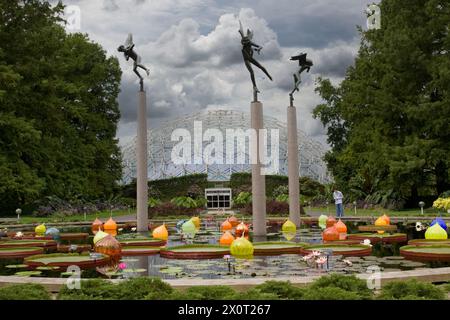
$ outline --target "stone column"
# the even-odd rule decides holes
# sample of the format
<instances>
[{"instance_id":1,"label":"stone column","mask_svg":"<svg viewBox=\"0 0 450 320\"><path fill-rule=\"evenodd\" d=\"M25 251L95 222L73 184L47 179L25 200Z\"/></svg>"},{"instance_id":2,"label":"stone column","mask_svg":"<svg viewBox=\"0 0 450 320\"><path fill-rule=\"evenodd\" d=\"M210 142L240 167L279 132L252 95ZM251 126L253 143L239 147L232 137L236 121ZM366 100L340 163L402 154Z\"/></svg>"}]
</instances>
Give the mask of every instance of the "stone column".
<instances>
[{"instance_id":1,"label":"stone column","mask_svg":"<svg viewBox=\"0 0 450 320\"><path fill-rule=\"evenodd\" d=\"M299 191L299 170L298 147L298 142L297 119L296 108L292 105L287 108L287 121L288 143L288 168L289 190L289 219L298 227L300 227L300 214Z\"/></svg>"},{"instance_id":2,"label":"stone column","mask_svg":"<svg viewBox=\"0 0 450 320\"><path fill-rule=\"evenodd\" d=\"M253 153L256 157L256 163L252 163L252 200L253 222L253 235L256 237L266 237L266 199L265 176L261 174L262 166L260 156L260 146L264 146L262 142L260 144L260 129L263 129L263 106L261 102L256 101L251 103L251 128L253 132L252 137L250 142L252 147Z\"/></svg>"},{"instance_id":3,"label":"stone column","mask_svg":"<svg viewBox=\"0 0 450 320\"><path fill-rule=\"evenodd\" d=\"M144 90L140 90L138 94L139 99L138 112L138 119L137 142L136 150L137 164L137 232L148 232L148 182L147 147L147 117L146 94Z\"/></svg>"}]
</instances>

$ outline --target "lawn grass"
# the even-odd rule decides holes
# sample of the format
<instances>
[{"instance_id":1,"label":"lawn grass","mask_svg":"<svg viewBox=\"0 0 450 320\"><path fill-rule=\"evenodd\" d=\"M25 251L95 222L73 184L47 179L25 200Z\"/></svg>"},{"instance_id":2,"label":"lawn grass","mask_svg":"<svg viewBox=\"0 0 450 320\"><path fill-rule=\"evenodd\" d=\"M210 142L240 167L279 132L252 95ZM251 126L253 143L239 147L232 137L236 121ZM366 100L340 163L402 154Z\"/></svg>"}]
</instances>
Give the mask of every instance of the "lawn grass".
<instances>
[{"instance_id":1,"label":"lawn grass","mask_svg":"<svg viewBox=\"0 0 450 320\"><path fill-rule=\"evenodd\" d=\"M86 214L86 221L84 214L78 214L69 216L65 216L57 213L52 215L48 217L37 217L29 215L30 216L21 216L18 223L23 224L46 223L72 222L84 222L82 221L92 222L97 217L103 220L107 219L111 216L111 212L109 210L96 213ZM121 216L132 215L137 212L134 210L118 210L112 212L113 218ZM7 218L17 218L15 217L4 217Z\"/></svg>"},{"instance_id":2,"label":"lawn grass","mask_svg":"<svg viewBox=\"0 0 450 320\"><path fill-rule=\"evenodd\" d=\"M344 209L344 216L349 217L353 217L372 216L376 217L385 214L391 217L402 217L415 216L419 217L422 216L420 208L415 209L395 210L389 210L381 208L375 209L357 209L355 214L355 209ZM327 207L306 207L304 208L306 212L318 212L331 215L336 216L336 210L334 205L331 205ZM450 214L432 208L424 209L424 216L429 217L443 216L444 217L450 217Z\"/></svg>"}]
</instances>

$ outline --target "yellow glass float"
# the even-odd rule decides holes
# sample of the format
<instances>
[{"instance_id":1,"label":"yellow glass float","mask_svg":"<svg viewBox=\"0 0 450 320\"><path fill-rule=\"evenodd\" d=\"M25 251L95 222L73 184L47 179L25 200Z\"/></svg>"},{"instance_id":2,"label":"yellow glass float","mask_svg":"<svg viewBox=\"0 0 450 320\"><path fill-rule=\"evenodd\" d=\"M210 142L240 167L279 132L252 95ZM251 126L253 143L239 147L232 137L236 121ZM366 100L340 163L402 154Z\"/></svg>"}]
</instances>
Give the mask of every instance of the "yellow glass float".
<instances>
[{"instance_id":1,"label":"yellow glass float","mask_svg":"<svg viewBox=\"0 0 450 320\"><path fill-rule=\"evenodd\" d=\"M108 237L108 233L104 232L101 230L99 230L95 235L93 239L94 246L98 241L99 241L106 237L107 235Z\"/></svg>"},{"instance_id":2,"label":"yellow glass float","mask_svg":"<svg viewBox=\"0 0 450 320\"><path fill-rule=\"evenodd\" d=\"M193 221L191 220L189 220L183 224L181 228L183 233L184 234L191 237L194 237L197 231L197 229Z\"/></svg>"},{"instance_id":3,"label":"yellow glass float","mask_svg":"<svg viewBox=\"0 0 450 320\"><path fill-rule=\"evenodd\" d=\"M444 240L448 239L448 235L446 231L437 223L436 224L428 228L425 234L425 238L428 240Z\"/></svg>"},{"instance_id":4,"label":"yellow glass float","mask_svg":"<svg viewBox=\"0 0 450 320\"><path fill-rule=\"evenodd\" d=\"M163 225L158 227L153 230L152 235L154 239L157 239L167 241L168 237L168 231L164 223Z\"/></svg>"},{"instance_id":5,"label":"yellow glass float","mask_svg":"<svg viewBox=\"0 0 450 320\"><path fill-rule=\"evenodd\" d=\"M286 240L290 241L291 240L294 238L295 238L297 229L296 225L293 222L288 219L282 226L282 233Z\"/></svg>"},{"instance_id":6,"label":"yellow glass float","mask_svg":"<svg viewBox=\"0 0 450 320\"><path fill-rule=\"evenodd\" d=\"M46 231L46 227L45 224L41 224L37 226L36 225L35 231L36 235L41 236L43 236L44 235Z\"/></svg>"},{"instance_id":7,"label":"yellow glass float","mask_svg":"<svg viewBox=\"0 0 450 320\"><path fill-rule=\"evenodd\" d=\"M318 223L320 228L323 229L327 228L326 227L328 216L322 214L318 219Z\"/></svg>"},{"instance_id":8,"label":"yellow glass float","mask_svg":"<svg viewBox=\"0 0 450 320\"><path fill-rule=\"evenodd\" d=\"M230 247L230 254L238 258L249 258L253 256L254 250L253 244L243 236L242 237L235 239L232 243Z\"/></svg>"},{"instance_id":9,"label":"yellow glass float","mask_svg":"<svg viewBox=\"0 0 450 320\"><path fill-rule=\"evenodd\" d=\"M200 218L198 217L194 217L190 219L193 223L195 226L195 227L197 230L200 229Z\"/></svg>"},{"instance_id":10,"label":"yellow glass float","mask_svg":"<svg viewBox=\"0 0 450 320\"><path fill-rule=\"evenodd\" d=\"M383 217L379 217L375 222L375 226L387 226L389 225L388 220L387 220ZM377 234L383 234L386 232L381 230L377 232L379 233Z\"/></svg>"}]
</instances>

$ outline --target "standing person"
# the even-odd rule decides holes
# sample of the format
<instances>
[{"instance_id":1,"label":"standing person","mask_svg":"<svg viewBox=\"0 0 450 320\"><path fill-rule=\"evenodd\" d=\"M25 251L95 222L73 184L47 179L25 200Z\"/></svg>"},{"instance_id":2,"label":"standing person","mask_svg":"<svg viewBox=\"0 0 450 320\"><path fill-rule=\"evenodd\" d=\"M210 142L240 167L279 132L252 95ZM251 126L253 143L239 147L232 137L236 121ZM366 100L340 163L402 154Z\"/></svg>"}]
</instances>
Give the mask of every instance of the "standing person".
<instances>
[{"instance_id":1,"label":"standing person","mask_svg":"<svg viewBox=\"0 0 450 320\"><path fill-rule=\"evenodd\" d=\"M340 218L344 216L343 203L343 195L341 191L339 191L336 187L334 188L333 197L335 201L336 209L336 214L338 218Z\"/></svg>"}]
</instances>

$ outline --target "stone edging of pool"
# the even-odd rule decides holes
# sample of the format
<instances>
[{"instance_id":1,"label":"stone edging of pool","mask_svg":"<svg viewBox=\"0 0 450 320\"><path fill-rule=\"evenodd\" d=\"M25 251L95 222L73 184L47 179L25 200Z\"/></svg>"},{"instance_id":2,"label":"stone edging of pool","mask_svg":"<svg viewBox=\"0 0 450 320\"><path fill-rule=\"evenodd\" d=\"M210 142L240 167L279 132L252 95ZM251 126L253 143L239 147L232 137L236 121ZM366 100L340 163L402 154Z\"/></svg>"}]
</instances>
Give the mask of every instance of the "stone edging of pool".
<instances>
[{"instance_id":1,"label":"stone edging of pool","mask_svg":"<svg viewBox=\"0 0 450 320\"><path fill-rule=\"evenodd\" d=\"M268 281L274 280L277 281L289 281L296 286L304 286L309 284L322 276L318 276L298 277L262 278L236 279L204 279L199 281L198 279L171 279L163 280L173 287L181 290L196 286L205 286L224 285L229 286L239 291L247 290ZM416 279L425 282L441 282L450 280L450 266L445 268L425 269L405 271L385 272L381 272L381 286L393 281ZM42 284L49 292L58 292L63 285L67 282L67 279L61 278L24 277L12 276L0 276L0 287L15 284L31 283ZM370 277L373 278L374 274L355 274L358 278L366 280ZM107 280L116 283L123 281L119 279Z\"/></svg>"}]
</instances>

